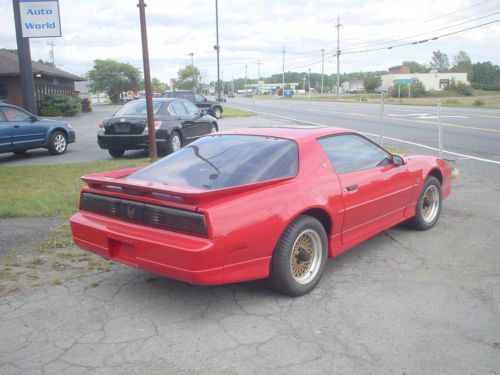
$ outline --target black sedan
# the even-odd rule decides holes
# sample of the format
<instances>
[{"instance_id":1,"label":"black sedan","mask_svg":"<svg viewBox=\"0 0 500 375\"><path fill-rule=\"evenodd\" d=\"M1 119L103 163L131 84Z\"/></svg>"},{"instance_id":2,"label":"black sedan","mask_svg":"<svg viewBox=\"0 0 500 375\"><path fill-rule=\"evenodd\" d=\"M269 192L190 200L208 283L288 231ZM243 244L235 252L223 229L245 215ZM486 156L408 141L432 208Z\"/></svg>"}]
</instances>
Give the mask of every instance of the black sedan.
<instances>
[{"instance_id":1,"label":"black sedan","mask_svg":"<svg viewBox=\"0 0 500 375\"><path fill-rule=\"evenodd\" d=\"M187 100L174 98L153 98L153 105L158 153L165 154L175 152L183 146L204 135L218 131L218 125L215 118L201 111L193 104ZM146 102L143 98L127 103L111 117L105 119L99 124L98 135L98 144L103 149L107 149L112 157L122 157L126 150L147 150L149 146L149 138L148 134Z\"/></svg>"},{"instance_id":2,"label":"black sedan","mask_svg":"<svg viewBox=\"0 0 500 375\"><path fill-rule=\"evenodd\" d=\"M27 150L39 148L47 148L50 153L54 155L59 155L66 152L68 144L75 142L75 132L68 123L50 119L41 118L30 113L19 107L9 104L0 102L0 153L12 152L16 154L24 154Z\"/></svg>"}]
</instances>

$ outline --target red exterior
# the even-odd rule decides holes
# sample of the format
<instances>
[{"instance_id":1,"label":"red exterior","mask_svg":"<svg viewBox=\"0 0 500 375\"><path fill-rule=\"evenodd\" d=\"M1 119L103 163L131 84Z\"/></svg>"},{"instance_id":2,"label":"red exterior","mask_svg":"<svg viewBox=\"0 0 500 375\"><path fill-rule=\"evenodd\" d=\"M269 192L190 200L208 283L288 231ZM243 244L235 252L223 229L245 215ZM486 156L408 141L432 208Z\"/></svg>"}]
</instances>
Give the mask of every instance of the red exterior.
<instances>
[{"instance_id":1,"label":"red exterior","mask_svg":"<svg viewBox=\"0 0 500 375\"><path fill-rule=\"evenodd\" d=\"M322 136L353 132L336 128L301 129L271 128L267 129L241 129L230 133L266 135L292 139L297 142L299 149L299 169L297 177L239 187L210 191L178 186L174 187L142 181L132 181L122 179L137 169L121 170L82 177L88 185L82 191L123 198L204 213L208 227L208 238L182 234L137 224L80 210L70 219L75 243L84 249L131 266L176 279L198 284L220 284L244 281L268 277L272 253L285 228L299 215L307 213L318 218L324 224L329 240L329 255L333 257L369 238L415 215L416 203L427 176L432 174L442 181L443 200L451 193L450 179L451 169L443 160L428 156L405 156L405 166L392 165L337 176L317 140ZM116 186L136 190L134 195L117 192ZM359 187L355 192L347 192L344 187L357 183ZM165 193L165 198L151 198L150 192ZM183 203L168 200L168 195L182 198Z\"/></svg>"}]
</instances>

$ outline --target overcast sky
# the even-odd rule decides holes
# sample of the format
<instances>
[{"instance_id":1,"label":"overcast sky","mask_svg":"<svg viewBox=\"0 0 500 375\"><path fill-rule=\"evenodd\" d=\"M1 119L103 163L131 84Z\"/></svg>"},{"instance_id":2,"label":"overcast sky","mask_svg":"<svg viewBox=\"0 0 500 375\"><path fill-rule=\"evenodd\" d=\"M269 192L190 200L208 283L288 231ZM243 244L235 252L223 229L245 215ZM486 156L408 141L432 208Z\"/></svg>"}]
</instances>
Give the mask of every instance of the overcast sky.
<instances>
[{"instance_id":1,"label":"overcast sky","mask_svg":"<svg viewBox=\"0 0 500 375\"><path fill-rule=\"evenodd\" d=\"M285 70L321 72L321 49L325 48L325 73L336 73L336 60L332 55L336 47L337 31L335 27L336 17L340 15L341 67L341 72L384 70L405 60L415 60L421 63L428 63L433 50L438 49L448 54L451 60L460 49L467 51L474 62L488 60L500 65L500 22L421 44L388 49L386 47L430 38L500 19L500 0L384 0L372 1L350 0L219 0L219 33L221 50L221 69L225 80L245 76L245 62L248 67L248 78L256 78L258 74L258 59L262 60L261 77L281 72L282 50L285 45ZM32 59L49 60L49 41L55 42L55 62L61 69L77 74L83 74L92 68L93 60L108 58L130 63L142 70L142 61L137 0L60 0L62 38L31 40ZM176 76L179 68L191 62L188 53L193 52L195 65L199 67L206 80L216 79L215 28L215 0L146 0L150 57L153 76L165 81ZM12 0L0 0L0 12L3 16L0 28L0 48L16 48L12 4ZM353 53L377 48L384 48L379 51Z\"/></svg>"}]
</instances>

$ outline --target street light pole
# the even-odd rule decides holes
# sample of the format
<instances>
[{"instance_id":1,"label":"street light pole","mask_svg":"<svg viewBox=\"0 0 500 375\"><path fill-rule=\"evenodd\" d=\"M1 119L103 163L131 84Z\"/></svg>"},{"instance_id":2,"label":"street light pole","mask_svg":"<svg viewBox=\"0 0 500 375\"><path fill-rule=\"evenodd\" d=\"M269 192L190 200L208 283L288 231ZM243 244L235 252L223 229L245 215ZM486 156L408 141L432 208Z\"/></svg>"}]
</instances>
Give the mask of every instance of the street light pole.
<instances>
[{"instance_id":1,"label":"street light pole","mask_svg":"<svg viewBox=\"0 0 500 375\"><path fill-rule=\"evenodd\" d=\"M220 94L220 55L219 57L220 51L219 40L218 19L218 0L215 0L216 20L216 44L214 47L217 53L217 94L219 101L221 97Z\"/></svg>"},{"instance_id":2,"label":"street light pole","mask_svg":"<svg viewBox=\"0 0 500 375\"><path fill-rule=\"evenodd\" d=\"M282 71L282 95L284 98L285 94L284 90L285 82L285 50L285 46L283 46L282 55L283 53Z\"/></svg>"},{"instance_id":3,"label":"street light pole","mask_svg":"<svg viewBox=\"0 0 500 375\"><path fill-rule=\"evenodd\" d=\"M339 21L339 17L337 17L337 26L336 24L337 32L337 51L336 55L337 61L337 101L340 101L340 52L341 54L340 47L340 27L341 25Z\"/></svg>"},{"instance_id":4,"label":"street light pole","mask_svg":"<svg viewBox=\"0 0 500 375\"><path fill-rule=\"evenodd\" d=\"M321 88L321 95L325 94L324 93L324 52L325 50L323 49L321 50L322 54L322 65Z\"/></svg>"},{"instance_id":5,"label":"street light pole","mask_svg":"<svg viewBox=\"0 0 500 375\"><path fill-rule=\"evenodd\" d=\"M144 79L146 99L147 119L149 139L149 147L151 162L157 161L157 152L154 119L151 82L149 58L146 21L145 10L146 5L144 0L139 0L137 7L139 8L141 33L143 59Z\"/></svg>"}]
</instances>

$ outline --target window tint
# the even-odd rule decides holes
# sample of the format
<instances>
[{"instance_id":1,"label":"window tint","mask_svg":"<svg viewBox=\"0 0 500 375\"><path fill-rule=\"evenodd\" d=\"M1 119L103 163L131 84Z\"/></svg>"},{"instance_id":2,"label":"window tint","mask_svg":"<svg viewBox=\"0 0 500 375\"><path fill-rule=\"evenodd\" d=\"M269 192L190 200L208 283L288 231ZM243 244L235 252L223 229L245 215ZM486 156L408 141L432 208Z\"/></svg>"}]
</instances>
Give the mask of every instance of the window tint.
<instances>
[{"instance_id":1,"label":"window tint","mask_svg":"<svg viewBox=\"0 0 500 375\"><path fill-rule=\"evenodd\" d=\"M201 102L205 101L205 98L201 95L199 94L195 94L195 99L197 102Z\"/></svg>"},{"instance_id":2,"label":"window tint","mask_svg":"<svg viewBox=\"0 0 500 375\"><path fill-rule=\"evenodd\" d=\"M176 185L180 185L212 190L248 184L281 178L295 176L298 169L298 149L296 143L290 140L258 136L230 135L218 135L216 136L208 136L200 139L144 169L130 175L127 179L138 179Z\"/></svg>"},{"instance_id":3,"label":"window tint","mask_svg":"<svg viewBox=\"0 0 500 375\"><path fill-rule=\"evenodd\" d=\"M133 116L142 115L147 116L146 101L144 100L134 100L124 105L114 116L118 117L123 116ZM164 102L158 101L153 101L153 111L155 115L158 113Z\"/></svg>"},{"instance_id":4,"label":"window tint","mask_svg":"<svg viewBox=\"0 0 500 375\"><path fill-rule=\"evenodd\" d=\"M0 109L0 122L5 122L7 121L2 111Z\"/></svg>"},{"instance_id":5,"label":"window tint","mask_svg":"<svg viewBox=\"0 0 500 375\"><path fill-rule=\"evenodd\" d=\"M31 121L31 114L28 113L13 107L3 107L2 110L8 122L9 121Z\"/></svg>"},{"instance_id":6,"label":"window tint","mask_svg":"<svg viewBox=\"0 0 500 375\"><path fill-rule=\"evenodd\" d=\"M197 106L192 103L188 101L183 101L183 103L187 110L190 115L198 115L200 112Z\"/></svg>"},{"instance_id":7,"label":"window tint","mask_svg":"<svg viewBox=\"0 0 500 375\"><path fill-rule=\"evenodd\" d=\"M182 102L178 101L176 101L172 103L172 107L176 115L181 116L187 115L188 113Z\"/></svg>"},{"instance_id":8,"label":"window tint","mask_svg":"<svg viewBox=\"0 0 500 375\"><path fill-rule=\"evenodd\" d=\"M390 161L388 153L379 147L367 140L359 136L350 134L321 138L319 142L330 160L337 174L347 173L359 170L367 169L388 164Z\"/></svg>"}]
</instances>

